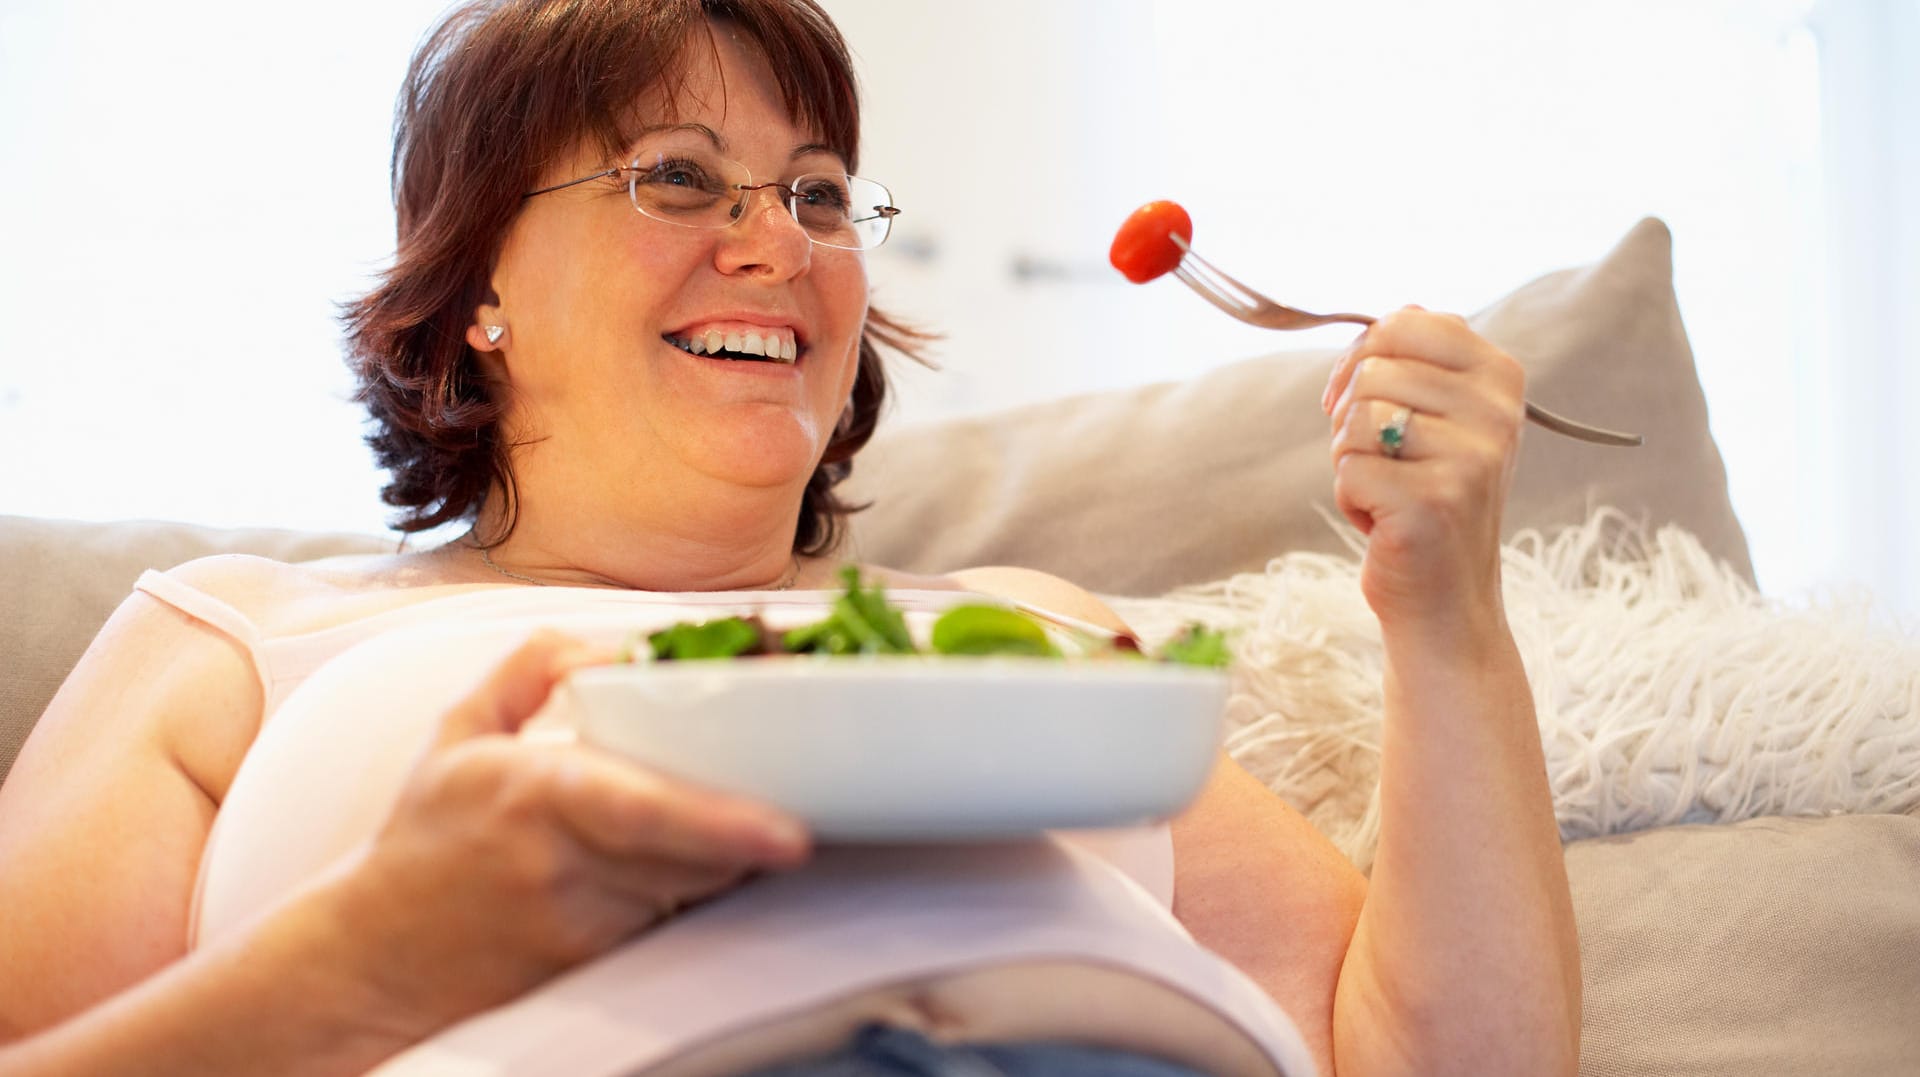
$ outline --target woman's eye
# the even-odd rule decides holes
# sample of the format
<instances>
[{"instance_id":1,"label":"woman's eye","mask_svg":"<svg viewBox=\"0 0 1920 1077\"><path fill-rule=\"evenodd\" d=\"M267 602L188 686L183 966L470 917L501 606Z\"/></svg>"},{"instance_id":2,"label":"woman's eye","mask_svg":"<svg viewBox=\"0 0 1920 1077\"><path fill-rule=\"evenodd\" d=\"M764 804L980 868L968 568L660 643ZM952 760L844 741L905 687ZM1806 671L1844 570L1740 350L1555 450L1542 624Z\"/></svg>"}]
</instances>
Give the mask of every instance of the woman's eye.
<instances>
[{"instance_id":1,"label":"woman's eye","mask_svg":"<svg viewBox=\"0 0 1920 1077\"><path fill-rule=\"evenodd\" d=\"M702 177L697 171L685 168L654 169L646 177L647 182L670 186L677 186L697 188L703 186Z\"/></svg>"},{"instance_id":2,"label":"woman's eye","mask_svg":"<svg viewBox=\"0 0 1920 1077\"><path fill-rule=\"evenodd\" d=\"M639 181L644 185L706 191L714 188L715 184L710 178L710 172L696 162L684 160L667 160L656 163L639 174Z\"/></svg>"},{"instance_id":3,"label":"woman's eye","mask_svg":"<svg viewBox=\"0 0 1920 1077\"><path fill-rule=\"evenodd\" d=\"M806 182L798 193L806 204L814 207L844 210L850 205L850 197L844 185L823 181Z\"/></svg>"}]
</instances>

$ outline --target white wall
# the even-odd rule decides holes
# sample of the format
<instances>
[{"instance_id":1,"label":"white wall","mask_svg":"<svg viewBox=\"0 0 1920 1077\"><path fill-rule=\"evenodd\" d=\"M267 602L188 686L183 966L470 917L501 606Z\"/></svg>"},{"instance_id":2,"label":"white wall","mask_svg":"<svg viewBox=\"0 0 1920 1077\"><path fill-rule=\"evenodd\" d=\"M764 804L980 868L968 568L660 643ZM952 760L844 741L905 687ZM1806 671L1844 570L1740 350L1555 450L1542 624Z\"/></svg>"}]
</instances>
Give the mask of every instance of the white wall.
<instances>
[{"instance_id":1,"label":"white wall","mask_svg":"<svg viewBox=\"0 0 1920 1077\"><path fill-rule=\"evenodd\" d=\"M333 304L353 292L394 248L386 171L393 100L413 44L442 7L441 0L385 0L302 6L211 0L196 4L152 4L131 0L8 0L0 16L0 287L0 511L93 518L144 516L212 522L378 530L385 517L338 344Z\"/></svg>"},{"instance_id":2,"label":"white wall","mask_svg":"<svg viewBox=\"0 0 1920 1077\"><path fill-rule=\"evenodd\" d=\"M1779 593L1855 577L1900 597L1897 549L1862 555L1858 460L1910 462L1896 428L1860 422L1863 399L1913 415L1912 382L1885 383L1848 343L1832 344L1825 301L1827 265L1856 257L1827 230L1822 171L1842 166L1848 191L1914 175L1880 159L1824 157L1816 40L1799 22L1806 0L1618 0L1604 5L1508 0L1352 0L1339 4L1229 0L826 0L861 61L870 104L865 172L890 183L906 210L894 241L872 259L879 301L946 332L940 375L903 371L901 420L910 421L1090 388L1174 377L1257 352L1330 338L1279 338L1228 322L1170 283L1133 288L1103 264L1113 226L1140 200L1174 196L1194 210L1201 249L1235 273L1302 306L1477 308L1538 273L1598 257L1641 215L1662 215L1675 231L1678 286L1734 493L1765 587ZM332 303L353 293L392 248L385 173L390 105L410 48L441 6L436 0L350 0L310 9L210 0L195 6L12 0L0 12L0 322L0 512L374 529L384 516L341 364ZM1894 61L1914 59L1911 0L1827 0L1878 29L1865 36ZM1878 476L1880 499L1912 512L1913 492ZM1866 143L1913 119L1909 107L1873 121ZM1911 75L1868 92L1913 97ZM1912 331L1875 347L1912 349ZM1911 231L1890 246L1911 259ZM1864 314L1885 321L1898 301Z\"/></svg>"}]
</instances>

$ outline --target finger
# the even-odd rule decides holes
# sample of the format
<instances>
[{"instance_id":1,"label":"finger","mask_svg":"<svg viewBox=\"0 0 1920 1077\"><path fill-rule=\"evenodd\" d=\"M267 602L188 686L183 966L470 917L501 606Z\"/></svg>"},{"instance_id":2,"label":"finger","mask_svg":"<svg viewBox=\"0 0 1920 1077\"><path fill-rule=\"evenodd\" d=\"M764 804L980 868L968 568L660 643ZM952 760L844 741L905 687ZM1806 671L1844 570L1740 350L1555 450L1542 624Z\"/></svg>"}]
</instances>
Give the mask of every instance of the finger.
<instances>
[{"instance_id":1,"label":"finger","mask_svg":"<svg viewBox=\"0 0 1920 1077\"><path fill-rule=\"evenodd\" d=\"M454 705L442 719L435 741L436 747L445 747L473 737L493 733L513 733L545 704L555 684L575 669L612 660L611 653L550 630L538 631L505 657L475 690Z\"/></svg>"},{"instance_id":2,"label":"finger","mask_svg":"<svg viewBox=\"0 0 1920 1077\"><path fill-rule=\"evenodd\" d=\"M553 748L559 760L553 772L553 806L560 820L588 846L610 857L671 859L693 865L792 867L804 861L811 842L801 822L769 805L694 785L597 749L571 746Z\"/></svg>"},{"instance_id":3,"label":"finger","mask_svg":"<svg viewBox=\"0 0 1920 1077\"><path fill-rule=\"evenodd\" d=\"M1429 459L1447 454L1462 440L1462 425L1447 416L1410 410L1399 430L1399 449L1397 457L1389 452L1382 431L1398 417L1403 405L1381 400L1365 400L1347 410L1344 421L1334 432L1331 444L1333 462L1337 468L1344 457L1353 454L1369 455L1400 463Z\"/></svg>"},{"instance_id":4,"label":"finger","mask_svg":"<svg viewBox=\"0 0 1920 1077\"><path fill-rule=\"evenodd\" d=\"M1336 457L1334 490L1336 506L1349 521L1371 538L1376 523L1406 509L1420 486L1441 478L1437 462L1390 459L1376 452L1353 451Z\"/></svg>"},{"instance_id":5,"label":"finger","mask_svg":"<svg viewBox=\"0 0 1920 1077\"><path fill-rule=\"evenodd\" d=\"M1495 349L1458 315L1426 311L1417 307L1403 307L1373 324L1361 342L1360 356L1387 355L1420 359L1449 369L1464 370L1486 360Z\"/></svg>"},{"instance_id":6,"label":"finger","mask_svg":"<svg viewBox=\"0 0 1920 1077\"><path fill-rule=\"evenodd\" d=\"M600 874L612 892L642 907L652 909L659 918L664 918L691 905L736 887L754 875L753 869L744 866L694 865L672 860L599 857L596 862Z\"/></svg>"},{"instance_id":7,"label":"finger","mask_svg":"<svg viewBox=\"0 0 1920 1077\"><path fill-rule=\"evenodd\" d=\"M1372 324L1337 360L1322 398L1323 411L1331 415L1336 401L1345 394L1354 369L1365 359L1381 355L1423 359L1448 368L1463 369L1473 364L1472 356L1485 354L1493 346L1477 335L1459 315L1433 313L1416 306L1407 306Z\"/></svg>"},{"instance_id":8,"label":"finger","mask_svg":"<svg viewBox=\"0 0 1920 1077\"><path fill-rule=\"evenodd\" d=\"M1335 359L1321 403L1323 412L1331 414L1333 404L1344 392L1355 365L1367 355L1362 349L1371 326L1367 328Z\"/></svg>"},{"instance_id":9,"label":"finger","mask_svg":"<svg viewBox=\"0 0 1920 1077\"><path fill-rule=\"evenodd\" d=\"M1469 420L1492 417L1493 409L1480 400L1480 392L1470 379L1422 361L1371 355L1357 364L1345 390L1331 411L1332 428L1338 429L1345 424L1349 411L1357 405L1373 401L1385 401L1409 407L1424 415L1444 415Z\"/></svg>"}]
</instances>

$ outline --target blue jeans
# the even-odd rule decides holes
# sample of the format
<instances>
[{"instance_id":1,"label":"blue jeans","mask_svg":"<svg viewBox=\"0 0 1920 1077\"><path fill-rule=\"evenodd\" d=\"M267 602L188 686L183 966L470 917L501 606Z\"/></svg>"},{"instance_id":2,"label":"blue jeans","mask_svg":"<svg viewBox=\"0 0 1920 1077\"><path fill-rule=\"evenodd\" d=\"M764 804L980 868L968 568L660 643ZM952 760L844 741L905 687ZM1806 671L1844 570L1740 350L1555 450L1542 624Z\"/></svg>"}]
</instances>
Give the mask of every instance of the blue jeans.
<instances>
[{"instance_id":1,"label":"blue jeans","mask_svg":"<svg viewBox=\"0 0 1920 1077\"><path fill-rule=\"evenodd\" d=\"M1123 1050L1044 1042L945 1045L931 1041L917 1032L873 1023L861 1029L846 1047L827 1055L776 1064L740 1077L1207 1077L1199 1071L1153 1057Z\"/></svg>"}]
</instances>

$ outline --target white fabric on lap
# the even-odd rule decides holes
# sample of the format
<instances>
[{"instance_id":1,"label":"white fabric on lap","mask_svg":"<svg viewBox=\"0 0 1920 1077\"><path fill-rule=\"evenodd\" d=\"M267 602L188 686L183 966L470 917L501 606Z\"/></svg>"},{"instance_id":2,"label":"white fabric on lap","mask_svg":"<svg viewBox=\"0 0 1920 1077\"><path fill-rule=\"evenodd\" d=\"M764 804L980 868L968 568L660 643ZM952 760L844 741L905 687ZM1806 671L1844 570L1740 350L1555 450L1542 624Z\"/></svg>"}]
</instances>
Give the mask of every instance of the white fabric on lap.
<instances>
[{"instance_id":1,"label":"white fabric on lap","mask_svg":"<svg viewBox=\"0 0 1920 1077\"><path fill-rule=\"evenodd\" d=\"M851 992L933 974L1021 960L1063 958L1120 966L1201 1000L1248 1033L1289 1077L1315 1074L1312 1058L1296 1027L1265 993L1226 961L1195 945L1173 916L1123 874L1062 840L978 845L829 848L801 872L769 877L697 909L510 1004L473 1018L397 1057L375 1072L384 1077L466 1074L500 1077L564 1072L582 1077L631 1073L756 1020L805 1009Z\"/></svg>"}]
</instances>

